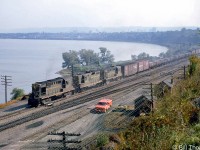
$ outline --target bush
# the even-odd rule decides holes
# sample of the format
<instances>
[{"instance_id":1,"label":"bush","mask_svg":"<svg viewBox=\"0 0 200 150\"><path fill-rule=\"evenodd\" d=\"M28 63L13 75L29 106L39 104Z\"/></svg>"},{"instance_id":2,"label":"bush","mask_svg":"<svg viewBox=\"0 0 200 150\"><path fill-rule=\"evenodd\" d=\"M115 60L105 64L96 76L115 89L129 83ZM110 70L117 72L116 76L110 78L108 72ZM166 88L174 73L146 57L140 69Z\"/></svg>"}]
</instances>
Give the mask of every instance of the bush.
<instances>
[{"instance_id":1,"label":"bush","mask_svg":"<svg viewBox=\"0 0 200 150\"><path fill-rule=\"evenodd\" d=\"M200 124L196 124L194 127L194 129L196 132L200 132Z\"/></svg>"},{"instance_id":2,"label":"bush","mask_svg":"<svg viewBox=\"0 0 200 150\"><path fill-rule=\"evenodd\" d=\"M188 138L184 139L183 143L187 145L191 145L198 146L200 145L200 138L196 136L189 136L191 137L186 137Z\"/></svg>"},{"instance_id":3,"label":"bush","mask_svg":"<svg viewBox=\"0 0 200 150\"><path fill-rule=\"evenodd\" d=\"M107 135L103 134L100 134L97 138L97 147L101 147L104 146L109 143L109 139Z\"/></svg>"},{"instance_id":4,"label":"bush","mask_svg":"<svg viewBox=\"0 0 200 150\"><path fill-rule=\"evenodd\" d=\"M12 97L11 99L14 100L12 99L16 99L23 96L24 94L25 96L24 91L23 89L15 88L14 88L11 93Z\"/></svg>"}]
</instances>

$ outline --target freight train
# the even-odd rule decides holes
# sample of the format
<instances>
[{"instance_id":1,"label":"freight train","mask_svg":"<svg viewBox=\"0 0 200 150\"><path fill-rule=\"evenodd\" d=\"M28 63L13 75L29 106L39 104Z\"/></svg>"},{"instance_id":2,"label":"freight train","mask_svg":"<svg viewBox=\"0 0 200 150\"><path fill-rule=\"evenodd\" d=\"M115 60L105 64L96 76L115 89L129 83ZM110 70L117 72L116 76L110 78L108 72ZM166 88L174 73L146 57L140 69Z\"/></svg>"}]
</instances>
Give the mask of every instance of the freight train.
<instances>
[{"instance_id":1,"label":"freight train","mask_svg":"<svg viewBox=\"0 0 200 150\"><path fill-rule=\"evenodd\" d=\"M113 66L103 69L96 71L88 71L84 73L74 75L71 77L60 77L53 79L41 82L37 82L33 84L32 85L32 92L30 96L27 104L33 107L37 107L39 105L43 105L54 100L58 98L65 97L68 95L71 95L75 93L80 92L83 90L87 90L87 89L106 84L113 81L120 80L121 78L125 78L146 70L148 70L174 61L180 59L185 58L193 54L198 54L200 53L200 49L196 50L194 50L189 53L182 54L168 58L161 59L151 62L148 60L143 60L126 63L117 66Z\"/></svg>"}]
</instances>

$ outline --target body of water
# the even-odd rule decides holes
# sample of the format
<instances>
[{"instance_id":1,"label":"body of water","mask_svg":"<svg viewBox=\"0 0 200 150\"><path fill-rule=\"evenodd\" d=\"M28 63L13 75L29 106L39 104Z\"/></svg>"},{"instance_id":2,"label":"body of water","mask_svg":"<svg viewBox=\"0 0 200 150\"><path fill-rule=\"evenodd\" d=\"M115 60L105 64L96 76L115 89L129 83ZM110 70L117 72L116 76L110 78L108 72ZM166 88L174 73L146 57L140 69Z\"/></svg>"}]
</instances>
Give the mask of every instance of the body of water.
<instances>
[{"instance_id":1,"label":"body of water","mask_svg":"<svg viewBox=\"0 0 200 150\"><path fill-rule=\"evenodd\" d=\"M5 75L12 76L12 86L8 87L8 96L10 99L10 93L15 87L24 89L26 93L31 92L31 87L32 83L49 79L59 76L55 73L62 69L62 64L63 60L62 57L62 53L71 50L91 49L95 51L95 52L99 52L99 47L106 47L115 57L115 61L123 60L127 60L131 59L131 54L137 55L142 52L146 52L152 56L158 56L159 53L167 51L167 48L158 45L138 43L122 42L117 42L95 41L78 41L56 40L27 40L5 39L0 39L0 75ZM4 86L0 84L0 103L3 103L5 101L4 92Z\"/></svg>"}]
</instances>

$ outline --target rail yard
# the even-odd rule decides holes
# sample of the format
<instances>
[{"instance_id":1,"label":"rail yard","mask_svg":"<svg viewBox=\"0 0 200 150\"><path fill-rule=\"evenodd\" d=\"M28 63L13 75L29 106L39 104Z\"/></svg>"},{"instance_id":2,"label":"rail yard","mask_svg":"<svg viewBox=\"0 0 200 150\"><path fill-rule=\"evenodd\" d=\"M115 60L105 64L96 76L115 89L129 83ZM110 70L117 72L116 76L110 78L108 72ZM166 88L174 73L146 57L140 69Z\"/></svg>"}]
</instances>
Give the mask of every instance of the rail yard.
<instances>
[{"instance_id":1,"label":"rail yard","mask_svg":"<svg viewBox=\"0 0 200 150\"><path fill-rule=\"evenodd\" d=\"M48 149L49 146L47 141L50 139L58 138L58 136L48 135L49 132L63 132L61 131L78 133L82 134L77 138L83 141L79 146L83 148L88 146L92 139L86 140L94 135L99 132L105 129L103 125L106 117L109 115L112 115L112 107L108 112L104 114L100 114L92 113L91 111L94 107L94 106L100 99L104 98L113 99L113 108L121 104L126 105L132 105L134 99L135 99L142 94L143 90L142 88L148 84L153 83L157 83L171 77L171 75L181 69L179 68L188 65L187 57L182 57L172 62L166 63L161 66L152 68L151 70L147 70L139 73L114 82L110 82L109 84L91 89L68 97L61 98L54 102L53 106L46 107L30 108L25 108L6 113L0 116L0 133L5 136L1 136L0 139L1 143L0 148L5 149ZM116 120L115 124L122 122L125 122L123 117ZM131 119L135 118L132 115Z\"/></svg>"}]
</instances>

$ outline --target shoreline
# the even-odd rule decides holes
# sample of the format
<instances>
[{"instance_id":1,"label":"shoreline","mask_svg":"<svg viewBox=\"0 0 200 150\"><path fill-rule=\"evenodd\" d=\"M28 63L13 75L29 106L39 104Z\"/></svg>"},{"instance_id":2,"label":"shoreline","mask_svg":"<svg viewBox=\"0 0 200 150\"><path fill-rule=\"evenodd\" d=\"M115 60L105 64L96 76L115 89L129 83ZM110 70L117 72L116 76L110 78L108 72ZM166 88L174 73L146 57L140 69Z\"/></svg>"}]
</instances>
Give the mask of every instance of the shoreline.
<instances>
[{"instance_id":1,"label":"shoreline","mask_svg":"<svg viewBox=\"0 0 200 150\"><path fill-rule=\"evenodd\" d=\"M62 51L68 51L64 49L74 49L69 47L69 46L73 47L77 47L77 50L85 47L86 46L92 49L97 49L93 47L103 46L107 47L110 51L115 50L115 55L122 59L125 54L127 55L125 60L129 60L126 58L131 58L131 52L137 53L142 52L136 49L148 50L154 53L156 57L160 52L167 51L167 47L162 46L153 44L146 43L126 42L123 43L122 41L118 42L119 41L91 41L75 40L77 41L72 40L63 42L58 40L52 41L54 40L37 40L38 42L34 42L34 40L28 39L23 40L17 39L18 40L12 39L1 39L1 41L7 41L5 42L0 42L2 56L3 58L0 63L4 64L1 72L4 74L13 76L13 82L14 82L13 86L8 88L8 97L11 90L15 87L24 89L27 94L31 91L31 85L32 83L53 78L60 75L54 74L62 69L61 65L62 59ZM1 95L2 100L1 101L2 104L4 101L4 91L2 86ZM30 71L30 65L32 69ZM32 55L31 51L34 52Z\"/></svg>"}]
</instances>

